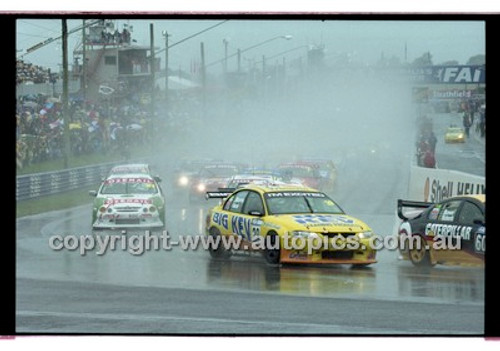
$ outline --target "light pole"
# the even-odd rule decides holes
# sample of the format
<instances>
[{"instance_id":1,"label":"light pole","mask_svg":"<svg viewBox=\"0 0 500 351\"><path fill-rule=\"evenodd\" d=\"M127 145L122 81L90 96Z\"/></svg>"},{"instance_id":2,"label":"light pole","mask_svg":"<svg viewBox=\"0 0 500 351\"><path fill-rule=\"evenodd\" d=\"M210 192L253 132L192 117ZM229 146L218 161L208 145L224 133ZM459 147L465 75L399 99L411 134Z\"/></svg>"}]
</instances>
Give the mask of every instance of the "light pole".
<instances>
[{"instance_id":1,"label":"light pole","mask_svg":"<svg viewBox=\"0 0 500 351\"><path fill-rule=\"evenodd\" d=\"M69 122L70 124L68 101L68 39L67 20L62 18L62 49L63 55L62 59L63 65L63 86L62 90L63 118L63 153L64 151L63 165L65 169L68 168L71 150L70 143L70 135Z\"/></svg>"},{"instance_id":2,"label":"light pole","mask_svg":"<svg viewBox=\"0 0 500 351\"><path fill-rule=\"evenodd\" d=\"M149 126L150 134L153 130L153 122L155 119L155 89L156 85L155 79L156 81L155 70L155 63L154 40L154 27L153 23L150 23L150 64L149 62L150 68L151 88L150 111Z\"/></svg>"},{"instance_id":3,"label":"light pole","mask_svg":"<svg viewBox=\"0 0 500 351\"><path fill-rule=\"evenodd\" d=\"M226 54L224 58L223 58L205 65L205 67L209 67L222 62L227 62L227 59L231 58L235 56L238 56L238 67L240 67L240 64L241 54L250 50L268 43L275 40L280 39L290 40L293 39L293 35L280 35L265 40L244 49L240 49L235 53L231 55L227 56Z\"/></svg>"},{"instance_id":4,"label":"light pole","mask_svg":"<svg viewBox=\"0 0 500 351\"><path fill-rule=\"evenodd\" d=\"M228 41L225 37L223 40L224 48L224 75L228 74L227 73L227 67L228 49Z\"/></svg>"},{"instance_id":5,"label":"light pole","mask_svg":"<svg viewBox=\"0 0 500 351\"><path fill-rule=\"evenodd\" d=\"M168 37L170 36L166 30L165 30L161 32L165 38L165 101L168 105L168 85L169 87L168 78L168 70L169 64L168 59L169 61L168 51L169 45L168 41Z\"/></svg>"},{"instance_id":6,"label":"light pole","mask_svg":"<svg viewBox=\"0 0 500 351\"><path fill-rule=\"evenodd\" d=\"M262 83L265 90L266 84L266 79L267 63L271 59L276 58L282 56L282 64L283 66L281 75L284 82L286 81L286 54L297 50L304 49L304 48L308 49L310 47L307 45L302 45L278 53L271 56L267 56L267 58L264 54L262 57ZM284 87L286 87L286 84L284 83Z\"/></svg>"},{"instance_id":7,"label":"light pole","mask_svg":"<svg viewBox=\"0 0 500 351\"><path fill-rule=\"evenodd\" d=\"M87 42L86 33L86 21L87 20L83 19L82 30L82 69L81 73L82 81L81 88L82 86L82 96L84 105L87 97L87 79L86 75L87 73L86 62L87 58L86 51L86 40Z\"/></svg>"}]
</instances>

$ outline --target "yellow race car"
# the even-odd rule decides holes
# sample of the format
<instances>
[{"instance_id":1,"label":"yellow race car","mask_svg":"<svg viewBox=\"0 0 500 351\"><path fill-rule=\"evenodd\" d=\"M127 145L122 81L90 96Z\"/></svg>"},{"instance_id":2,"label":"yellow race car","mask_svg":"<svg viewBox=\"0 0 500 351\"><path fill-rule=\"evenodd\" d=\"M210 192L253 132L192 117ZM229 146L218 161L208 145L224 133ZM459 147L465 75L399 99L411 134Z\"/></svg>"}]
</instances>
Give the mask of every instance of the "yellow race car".
<instances>
[{"instance_id":1,"label":"yellow race car","mask_svg":"<svg viewBox=\"0 0 500 351\"><path fill-rule=\"evenodd\" d=\"M464 143L465 141L465 132L463 128L457 127L448 127L445 134L445 143Z\"/></svg>"},{"instance_id":2,"label":"yellow race car","mask_svg":"<svg viewBox=\"0 0 500 351\"><path fill-rule=\"evenodd\" d=\"M274 264L283 263L331 263L361 265L376 263L376 251L371 244L374 234L369 226L360 220L348 215L327 195L315 189L290 185L271 185L263 186L252 184L231 192L207 192L206 197L224 199L219 205L212 208L207 215L205 233L212 240L209 250L212 257L226 258L236 251L258 252L263 254L268 263Z\"/></svg>"}]
</instances>

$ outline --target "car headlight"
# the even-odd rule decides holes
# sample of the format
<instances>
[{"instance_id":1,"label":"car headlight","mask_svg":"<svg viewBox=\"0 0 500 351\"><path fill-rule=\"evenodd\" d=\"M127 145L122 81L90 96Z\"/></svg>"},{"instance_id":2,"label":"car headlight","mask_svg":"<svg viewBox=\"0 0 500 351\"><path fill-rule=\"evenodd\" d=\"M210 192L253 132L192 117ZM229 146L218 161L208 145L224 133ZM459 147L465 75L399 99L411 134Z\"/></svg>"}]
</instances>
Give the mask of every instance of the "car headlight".
<instances>
[{"instance_id":1,"label":"car headlight","mask_svg":"<svg viewBox=\"0 0 500 351\"><path fill-rule=\"evenodd\" d=\"M189 182L189 180L187 176L181 176L178 180L178 184L181 186L186 186Z\"/></svg>"},{"instance_id":2,"label":"car headlight","mask_svg":"<svg viewBox=\"0 0 500 351\"><path fill-rule=\"evenodd\" d=\"M206 187L204 184L201 183L197 185L197 189L200 193L201 192L205 191Z\"/></svg>"},{"instance_id":3,"label":"car headlight","mask_svg":"<svg viewBox=\"0 0 500 351\"><path fill-rule=\"evenodd\" d=\"M459 134L458 137L459 139L464 138L464 134Z\"/></svg>"},{"instance_id":4,"label":"car headlight","mask_svg":"<svg viewBox=\"0 0 500 351\"><path fill-rule=\"evenodd\" d=\"M364 232L358 233L358 237L361 239L366 239L370 238L375 234L371 231L366 231L368 232Z\"/></svg>"},{"instance_id":5,"label":"car headlight","mask_svg":"<svg viewBox=\"0 0 500 351\"><path fill-rule=\"evenodd\" d=\"M305 231L292 231L291 234L292 237L307 238L319 238L319 237L316 233Z\"/></svg>"}]
</instances>

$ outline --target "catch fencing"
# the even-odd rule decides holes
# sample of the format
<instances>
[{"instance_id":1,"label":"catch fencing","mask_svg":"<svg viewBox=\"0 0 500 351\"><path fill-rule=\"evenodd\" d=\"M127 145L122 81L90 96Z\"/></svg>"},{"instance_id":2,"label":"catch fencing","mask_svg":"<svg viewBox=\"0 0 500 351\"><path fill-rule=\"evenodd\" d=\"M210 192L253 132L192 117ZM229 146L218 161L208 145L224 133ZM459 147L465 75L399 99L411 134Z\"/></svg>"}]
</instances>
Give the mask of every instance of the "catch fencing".
<instances>
[{"instance_id":1,"label":"catch fencing","mask_svg":"<svg viewBox=\"0 0 500 351\"><path fill-rule=\"evenodd\" d=\"M95 165L68 169L59 171L30 174L18 176L16 178L16 200L21 201L49 195L56 194L92 186L102 181L106 176L112 167L119 163L106 163Z\"/></svg>"}]
</instances>

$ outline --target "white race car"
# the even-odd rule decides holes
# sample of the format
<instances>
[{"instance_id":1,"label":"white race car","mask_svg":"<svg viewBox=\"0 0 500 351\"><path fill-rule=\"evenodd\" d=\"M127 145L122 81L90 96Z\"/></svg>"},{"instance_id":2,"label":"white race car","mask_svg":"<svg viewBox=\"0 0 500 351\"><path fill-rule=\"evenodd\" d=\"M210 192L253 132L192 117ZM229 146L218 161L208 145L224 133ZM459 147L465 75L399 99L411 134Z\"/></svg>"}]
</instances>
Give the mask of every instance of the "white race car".
<instances>
[{"instance_id":1,"label":"white race car","mask_svg":"<svg viewBox=\"0 0 500 351\"><path fill-rule=\"evenodd\" d=\"M99 229L130 228L165 228L165 201L162 189L152 175L132 173L130 174L118 174L112 175L103 181L98 191L90 191L89 194L95 197L93 206L92 217L92 229Z\"/></svg>"}]
</instances>

